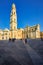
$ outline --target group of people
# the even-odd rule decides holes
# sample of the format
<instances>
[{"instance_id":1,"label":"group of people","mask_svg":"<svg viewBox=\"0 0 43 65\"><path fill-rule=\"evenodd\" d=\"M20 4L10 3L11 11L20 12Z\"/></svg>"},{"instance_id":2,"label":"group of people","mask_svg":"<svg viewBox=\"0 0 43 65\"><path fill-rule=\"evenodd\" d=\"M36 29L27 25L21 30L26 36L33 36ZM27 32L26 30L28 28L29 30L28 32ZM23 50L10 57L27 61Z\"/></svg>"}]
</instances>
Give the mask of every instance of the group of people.
<instances>
[{"instance_id":1,"label":"group of people","mask_svg":"<svg viewBox=\"0 0 43 65\"><path fill-rule=\"evenodd\" d=\"M27 39L24 39L24 43L27 43ZM22 40L21 38L20 40Z\"/></svg>"},{"instance_id":2,"label":"group of people","mask_svg":"<svg viewBox=\"0 0 43 65\"><path fill-rule=\"evenodd\" d=\"M15 42L16 39L15 38L11 39L9 37L9 41ZM24 42L27 43L27 39L24 39ZM21 40L22 40L22 39L21 38Z\"/></svg>"},{"instance_id":3,"label":"group of people","mask_svg":"<svg viewBox=\"0 0 43 65\"><path fill-rule=\"evenodd\" d=\"M9 41L13 41L13 42L17 39L13 38L15 39L10 39L9 37Z\"/></svg>"}]
</instances>

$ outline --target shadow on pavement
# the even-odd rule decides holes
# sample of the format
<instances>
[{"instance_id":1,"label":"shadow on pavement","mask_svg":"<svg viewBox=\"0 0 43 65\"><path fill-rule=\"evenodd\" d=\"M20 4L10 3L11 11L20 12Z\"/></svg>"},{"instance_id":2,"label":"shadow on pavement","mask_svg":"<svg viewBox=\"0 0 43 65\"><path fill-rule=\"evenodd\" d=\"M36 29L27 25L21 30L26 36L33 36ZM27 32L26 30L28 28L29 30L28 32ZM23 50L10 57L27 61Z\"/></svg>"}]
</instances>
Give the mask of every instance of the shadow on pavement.
<instances>
[{"instance_id":1,"label":"shadow on pavement","mask_svg":"<svg viewBox=\"0 0 43 65\"><path fill-rule=\"evenodd\" d=\"M7 56L10 54L7 55L5 51L6 50L1 49L0 52L0 65L22 65L16 60L14 60L16 59L11 56Z\"/></svg>"},{"instance_id":2,"label":"shadow on pavement","mask_svg":"<svg viewBox=\"0 0 43 65\"><path fill-rule=\"evenodd\" d=\"M3 65L20 65L22 64L18 64L20 63L13 58L9 56L9 57L6 58L2 64Z\"/></svg>"}]
</instances>

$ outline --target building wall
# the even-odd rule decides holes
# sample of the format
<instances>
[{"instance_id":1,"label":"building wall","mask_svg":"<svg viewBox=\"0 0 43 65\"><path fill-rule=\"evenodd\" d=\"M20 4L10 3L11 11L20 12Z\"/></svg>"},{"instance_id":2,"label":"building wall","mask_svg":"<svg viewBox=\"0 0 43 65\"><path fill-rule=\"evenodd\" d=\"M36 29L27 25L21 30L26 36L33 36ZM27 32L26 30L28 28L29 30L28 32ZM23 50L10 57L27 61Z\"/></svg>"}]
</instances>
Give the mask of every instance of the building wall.
<instances>
[{"instance_id":1,"label":"building wall","mask_svg":"<svg viewBox=\"0 0 43 65\"><path fill-rule=\"evenodd\" d=\"M3 30L0 30L0 40L8 40L9 38L9 30L7 29Z\"/></svg>"},{"instance_id":2,"label":"building wall","mask_svg":"<svg viewBox=\"0 0 43 65\"><path fill-rule=\"evenodd\" d=\"M3 32L4 31L0 30L0 40L2 40L2 36Z\"/></svg>"},{"instance_id":3,"label":"building wall","mask_svg":"<svg viewBox=\"0 0 43 65\"><path fill-rule=\"evenodd\" d=\"M43 32L40 32L40 38L43 38Z\"/></svg>"},{"instance_id":4,"label":"building wall","mask_svg":"<svg viewBox=\"0 0 43 65\"><path fill-rule=\"evenodd\" d=\"M38 23L36 33L36 38L40 38L40 25Z\"/></svg>"},{"instance_id":5,"label":"building wall","mask_svg":"<svg viewBox=\"0 0 43 65\"><path fill-rule=\"evenodd\" d=\"M3 34L3 38L4 40L8 40L9 38L9 31L4 31Z\"/></svg>"},{"instance_id":6,"label":"building wall","mask_svg":"<svg viewBox=\"0 0 43 65\"><path fill-rule=\"evenodd\" d=\"M17 39L22 39L23 37L23 30L22 29L18 29L17 32Z\"/></svg>"}]
</instances>

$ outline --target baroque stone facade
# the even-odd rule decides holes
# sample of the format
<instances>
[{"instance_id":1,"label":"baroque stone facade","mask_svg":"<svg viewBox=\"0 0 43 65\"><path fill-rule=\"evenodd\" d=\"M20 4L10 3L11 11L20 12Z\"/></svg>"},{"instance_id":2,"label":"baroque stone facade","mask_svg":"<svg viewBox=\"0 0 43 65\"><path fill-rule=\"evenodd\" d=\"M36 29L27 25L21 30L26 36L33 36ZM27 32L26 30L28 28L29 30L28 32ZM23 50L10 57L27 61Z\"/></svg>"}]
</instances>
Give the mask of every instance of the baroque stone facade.
<instances>
[{"instance_id":1,"label":"baroque stone facade","mask_svg":"<svg viewBox=\"0 0 43 65\"><path fill-rule=\"evenodd\" d=\"M39 24L31 27L30 26L26 26L24 29L20 28L18 30L17 25L17 16L15 4L12 4L12 8L10 18L10 29L8 31L7 27L5 30L1 30L0 28L0 40L8 40L10 37L10 39L14 38L19 39L30 38L35 39L36 38L40 38L40 25Z\"/></svg>"}]
</instances>

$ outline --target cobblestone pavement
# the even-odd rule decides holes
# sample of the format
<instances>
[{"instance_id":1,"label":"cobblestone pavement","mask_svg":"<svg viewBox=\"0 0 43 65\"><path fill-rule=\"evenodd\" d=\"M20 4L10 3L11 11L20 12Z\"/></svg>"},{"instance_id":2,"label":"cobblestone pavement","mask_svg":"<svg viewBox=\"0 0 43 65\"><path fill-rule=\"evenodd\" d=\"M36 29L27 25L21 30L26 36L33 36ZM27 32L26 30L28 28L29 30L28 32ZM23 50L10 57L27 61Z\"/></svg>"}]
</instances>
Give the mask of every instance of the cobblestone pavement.
<instances>
[{"instance_id":1,"label":"cobblestone pavement","mask_svg":"<svg viewBox=\"0 0 43 65\"><path fill-rule=\"evenodd\" d=\"M28 41L26 45L24 42L24 40L15 40L15 42L9 41L11 42L7 41L0 41L0 65L43 65L43 54L42 56L43 52L42 54L43 50L43 41L39 40L26 40ZM42 53L41 51L42 49ZM39 44L39 42L40 42L40 43ZM39 47L40 46L42 47ZM37 52L37 50L38 50L38 51ZM40 50L40 51L39 52L39 50Z\"/></svg>"}]
</instances>

